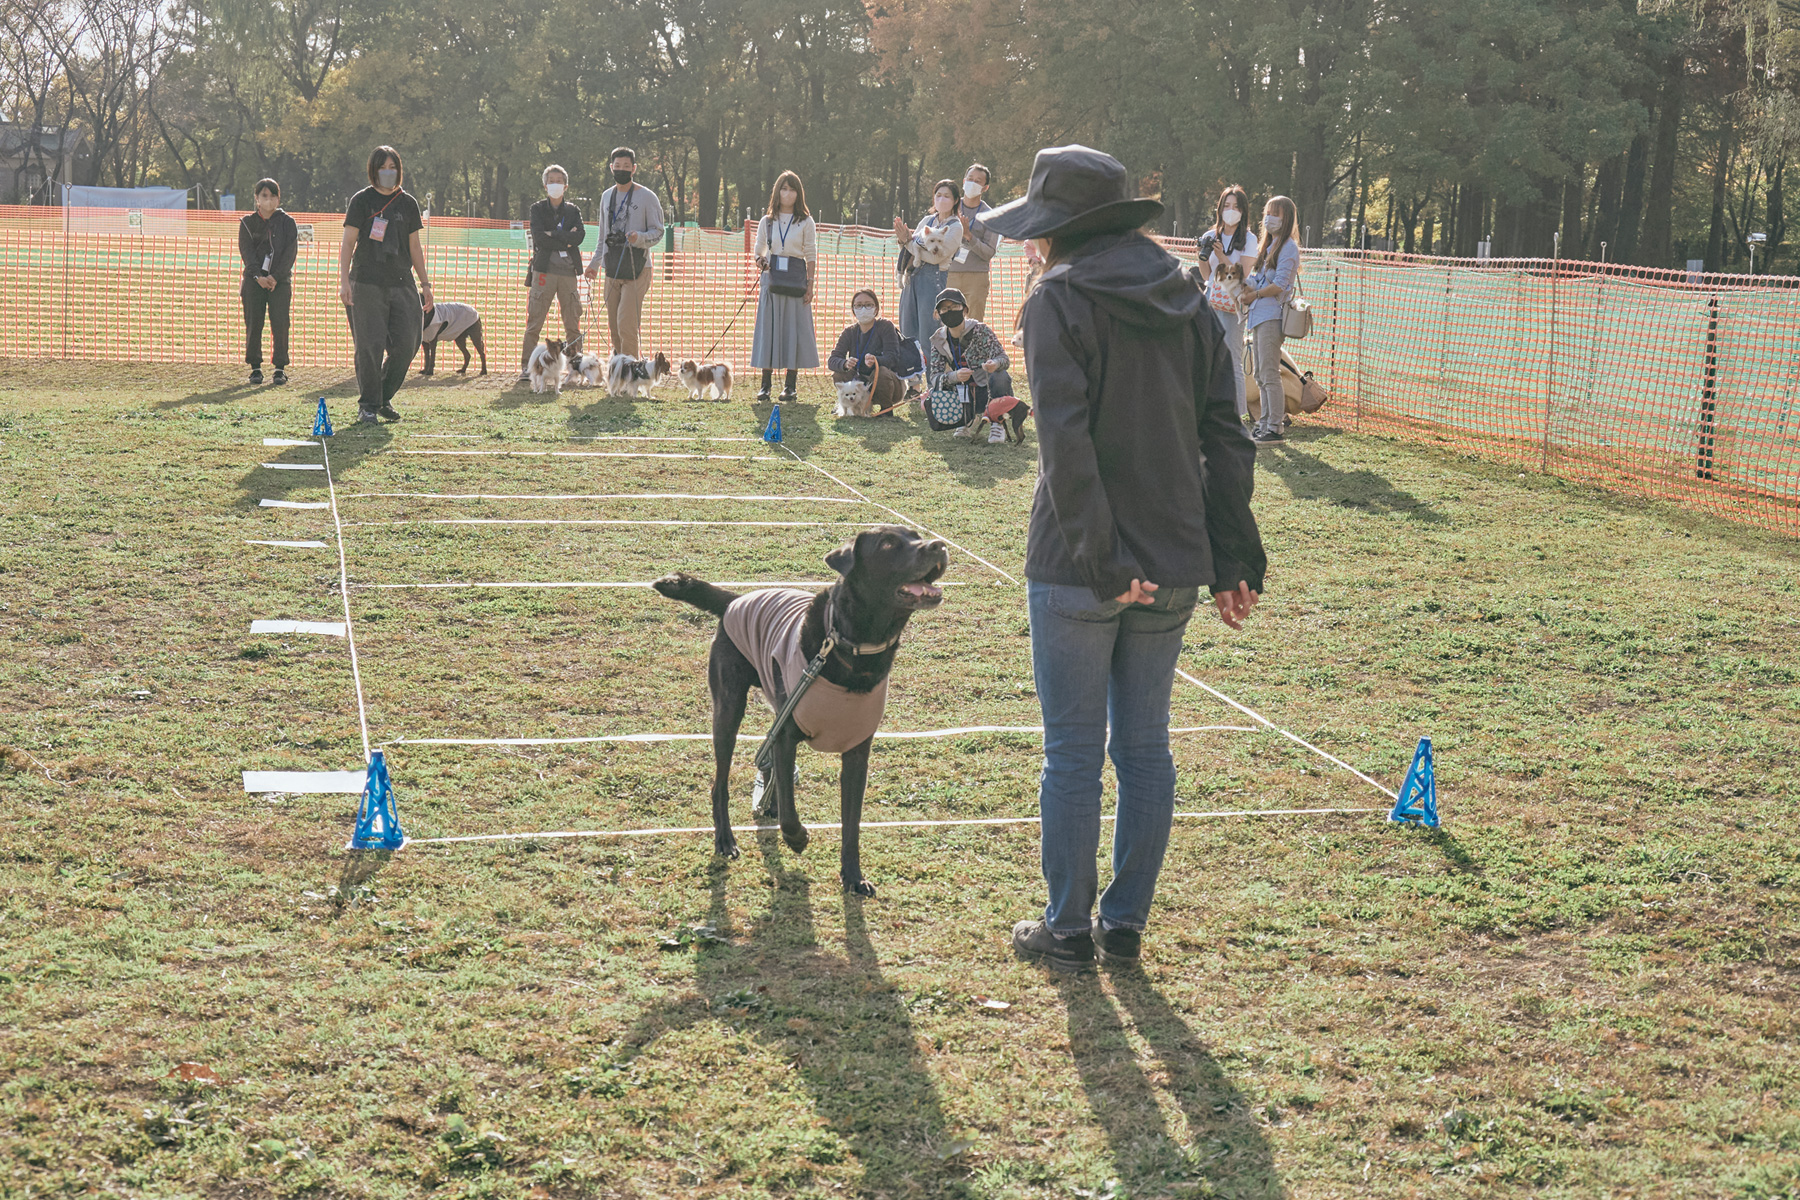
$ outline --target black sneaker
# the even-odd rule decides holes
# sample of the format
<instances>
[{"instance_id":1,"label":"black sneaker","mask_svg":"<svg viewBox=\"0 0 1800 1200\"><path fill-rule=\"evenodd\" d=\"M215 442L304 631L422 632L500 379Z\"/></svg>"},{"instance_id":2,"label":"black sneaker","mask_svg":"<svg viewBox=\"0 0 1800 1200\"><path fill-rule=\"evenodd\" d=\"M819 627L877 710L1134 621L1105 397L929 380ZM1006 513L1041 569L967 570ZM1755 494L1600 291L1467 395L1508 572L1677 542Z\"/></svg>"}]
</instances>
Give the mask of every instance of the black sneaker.
<instances>
[{"instance_id":1,"label":"black sneaker","mask_svg":"<svg viewBox=\"0 0 1800 1200\"><path fill-rule=\"evenodd\" d=\"M1112 970L1134 969L1140 964L1141 932L1124 928L1104 930L1096 918L1093 938L1097 958L1101 965Z\"/></svg>"},{"instance_id":2,"label":"black sneaker","mask_svg":"<svg viewBox=\"0 0 1800 1200\"><path fill-rule=\"evenodd\" d=\"M373 410L359 409L358 423L375 424L378 419L377 413Z\"/></svg>"},{"instance_id":3,"label":"black sneaker","mask_svg":"<svg viewBox=\"0 0 1800 1200\"><path fill-rule=\"evenodd\" d=\"M1093 937L1086 932L1069 938L1059 938L1047 928L1042 920L1027 920L1015 924L1012 935L1012 945L1018 958L1039 963L1059 972L1076 973L1092 967L1095 959L1095 946Z\"/></svg>"},{"instance_id":4,"label":"black sneaker","mask_svg":"<svg viewBox=\"0 0 1800 1200\"><path fill-rule=\"evenodd\" d=\"M254 384L262 384L265 380L260 366L252 368L249 378L249 383Z\"/></svg>"},{"instance_id":5,"label":"black sneaker","mask_svg":"<svg viewBox=\"0 0 1800 1200\"><path fill-rule=\"evenodd\" d=\"M1284 435L1278 430L1269 430L1252 433L1252 441L1259 443L1272 443L1285 441Z\"/></svg>"},{"instance_id":6,"label":"black sneaker","mask_svg":"<svg viewBox=\"0 0 1800 1200\"><path fill-rule=\"evenodd\" d=\"M789 391L783 391L778 398L778 403L792 403L797 401L797 396L795 392Z\"/></svg>"},{"instance_id":7,"label":"black sneaker","mask_svg":"<svg viewBox=\"0 0 1800 1200\"><path fill-rule=\"evenodd\" d=\"M767 390L761 390L756 394L753 403L769 403L771 400L771 393Z\"/></svg>"},{"instance_id":8,"label":"black sneaker","mask_svg":"<svg viewBox=\"0 0 1800 1200\"><path fill-rule=\"evenodd\" d=\"M272 377L272 383L276 385L286 384L289 379L282 368L278 367L274 369Z\"/></svg>"},{"instance_id":9,"label":"black sneaker","mask_svg":"<svg viewBox=\"0 0 1800 1200\"><path fill-rule=\"evenodd\" d=\"M381 418L390 422L396 422L402 420L402 416L389 404L384 403L380 409L378 414Z\"/></svg>"}]
</instances>

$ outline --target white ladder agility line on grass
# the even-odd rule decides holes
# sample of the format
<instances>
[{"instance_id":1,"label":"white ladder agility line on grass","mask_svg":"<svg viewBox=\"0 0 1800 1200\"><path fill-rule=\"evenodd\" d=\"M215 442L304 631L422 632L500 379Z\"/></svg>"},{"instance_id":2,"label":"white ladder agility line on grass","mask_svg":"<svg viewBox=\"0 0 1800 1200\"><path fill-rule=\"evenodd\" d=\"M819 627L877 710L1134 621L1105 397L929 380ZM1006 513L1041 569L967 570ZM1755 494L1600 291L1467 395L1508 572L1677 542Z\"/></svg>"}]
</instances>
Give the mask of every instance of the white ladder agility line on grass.
<instances>
[{"instance_id":1,"label":"white ladder agility line on grass","mask_svg":"<svg viewBox=\"0 0 1800 1200\"><path fill-rule=\"evenodd\" d=\"M350 609L343 530L337 503L334 480L329 467L329 449L327 439L321 439L324 466L328 487L330 508L336 531L337 550L340 563L340 593L344 610L346 635L352 670L365 763L372 760L364 694L360 678L360 670Z\"/></svg>"},{"instance_id":2,"label":"white ladder agility line on grass","mask_svg":"<svg viewBox=\"0 0 1800 1200\"><path fill-rule=\"evenodd\" d=\"M538 746L604 743L649 743L711 741L712 733L634 733L560 738L400 738L381 743L383 747L395 745L519 746ZM878 739L901 740L946 738L977 733L1002 733L1043 734L1043 726L1013 726L982 725L915 731L897 731L879 730L873 736ZM1210 725L1170 728L1169 734L1209 732L1258 732L1256 726Z\"/></svg>"}]
</instances>

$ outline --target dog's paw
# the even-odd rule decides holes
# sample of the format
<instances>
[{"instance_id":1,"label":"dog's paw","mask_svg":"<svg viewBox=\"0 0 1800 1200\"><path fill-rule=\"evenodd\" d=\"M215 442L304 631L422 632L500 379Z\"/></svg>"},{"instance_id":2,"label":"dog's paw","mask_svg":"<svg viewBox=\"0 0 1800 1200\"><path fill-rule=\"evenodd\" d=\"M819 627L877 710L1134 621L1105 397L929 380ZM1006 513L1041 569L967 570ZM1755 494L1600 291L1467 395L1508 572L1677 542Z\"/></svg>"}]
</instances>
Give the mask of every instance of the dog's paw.
<instances>
[{"instance_id":1,"label":"dog's paw","mask_svg":"<svg viewBox=\"0 0 1800 1200\"><path fill-rule=\"evenodd\" d=\"M876 890L873 884L864 878L859 878L853 883L848 877L840 875L844 891L869 898L875 898Z\"/></svg>"},{"instance_id":2,"label":"dog's paw","mask_svg":"<svg viewBox=\"0 0 1800 1200\"><path fill-rule=\"evenodd\" d=\"M741 851L734 837L728 834L721 838L715 838L715 854L719 857L729 860L734 860L741 857Z\"/></svg>"},{"instance_id":3,"label":"dog's paw","mask_svg":"<svg viewBox=\"0 0 1800 1200\"><path fill-rule=\"evenodd\" d=\"M810 841L810 836L805 827L796 823L791 829L786 827L782 829L783 840L794 853L803 853Z\"/></svg>"}]
</instances>

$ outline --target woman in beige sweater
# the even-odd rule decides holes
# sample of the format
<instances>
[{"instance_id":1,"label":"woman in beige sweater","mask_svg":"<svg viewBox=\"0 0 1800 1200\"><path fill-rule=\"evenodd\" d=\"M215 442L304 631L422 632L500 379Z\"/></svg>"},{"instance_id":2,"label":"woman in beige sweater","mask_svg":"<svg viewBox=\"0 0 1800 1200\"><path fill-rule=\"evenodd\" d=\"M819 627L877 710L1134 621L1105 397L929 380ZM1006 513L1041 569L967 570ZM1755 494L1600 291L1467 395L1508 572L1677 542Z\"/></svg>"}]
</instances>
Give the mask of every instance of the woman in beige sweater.
<instances>
[{"instance_id":1,"label":"woman in beige sweater","mask_svg":"<svg viewBox=\"0 0 1800 1200\"><path fill-rule=\"evenodd\" d=\"M758 401L769 401L773 369L785 369L784 389L779 398L783 403L795 400L798 369L816 369L819 365L815 327L810 306L814 292L817 262L816 226L807 209L801 180L793 171L783 171L774 184L766 216L759 222L755 244L756 262L762 275L750 366L763 370ZM802 295L789 294L803 286Z\"/></svg>"}]
</instances>

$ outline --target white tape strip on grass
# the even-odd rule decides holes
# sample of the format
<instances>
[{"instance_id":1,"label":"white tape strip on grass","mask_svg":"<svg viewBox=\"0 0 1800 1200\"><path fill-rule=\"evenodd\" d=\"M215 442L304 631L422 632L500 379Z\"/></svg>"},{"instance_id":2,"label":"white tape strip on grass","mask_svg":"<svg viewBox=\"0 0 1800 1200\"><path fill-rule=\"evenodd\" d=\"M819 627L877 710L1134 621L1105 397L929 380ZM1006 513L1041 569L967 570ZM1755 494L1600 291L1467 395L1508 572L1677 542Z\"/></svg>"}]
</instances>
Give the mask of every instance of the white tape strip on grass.
<instances>
[{"instance_id":1,"label":"white tape strip on grass","mask_svg":"<svg viewBox=\"0 0 1800 1200\"><path fill-rule=\"evenodd\" d=\"M360 668L351 619L347 570L341 520L338 510L334 481L329 470L329 452L326 446L324 453L330 502L340 564L340 592L344 614L344 627L353 674L353 682L358 709L359 725L366 764L372 759L364 694L360 679Z\"/></svg>"},{"instance_id":2,"label":"white tape strip on grass","mask_svg":"<svg viewBox=\"0 0 1800 1200\"><path fill-rule=\"evenodd\" d=\"M325 509L331 506L326 502L299 502L264 498L259 501L259 507L297 509Z\"/></svg>"},{"instance_id":3,"label":"white tape strip on grass","mask_svg":"<svg viewBox=\"0 0 1800 1200\"><path fill-rule=\"evenodd\" d=\"M1207 684L1178 667L1176 673L1184 679L1259 722L1264 726L1352 774L1392 798L1398 799L1397 793L1366 774L1285 729L1275 725L1272 721Z\"/></svg>"},{"instance_id":4,"label":"white tape strip on grass","mask_svg":"<svg viewBox=\"0 0 1800 1200\"><path fill-rule=\"evenodd\" d=\"M306 621L277 619L253 620L250 632L254 634L261 633L277 634L282 633L300 633L342 637L347 636L347 623Z\"/></svg>"},{"instance_id":5,"label":"white tape strip on grass","mask_svg":"<svg viewBox=\"0 0 1800 1200\"><path fill-rule=\"evenodd\" d=\"M262 445L266 447L285 447L318 446L319 442L306 440L277 438L263 438Z\"/></svg>"},{"instance_id":6,"label":"white tape strip on grass","mask_svg":"<svg viewBox=\"0 0 1800 1200\"><path fill-rule=\"evenodd\" d=\"M904 524L917 527L922 531L943 541L973 558L1016 586L1020 581L992 563L955 542L913 520L897 510L870 499L864 494L829 472L797 454L783 443L782 448L797 462L801 463L820 473L864 502L892 514Z\"/></svg>"},{"instance_id":7,"label":"white tape strip on grass","mask_svg":"<svg viewBox=\"0 0 1800 1200\"><path fill-rule=\"evenodd\" d=\"M245 539L246 544L288 548L325 548L326 542L305 540L301 541L263 540Z\"/></svg>"},{"instance_id":8,"label":"white tape strip on grass","mask_svg":"<svg viewBox=\"0 0 1800 1200\"><path fill-rule=\"evenodd\" d=\"M528 435L509 435L533 440L582 441L633 441L678 443L683 442L757 443L763 439L753 437L692 435L686 437L662 435L653 436L625 435L569 435L557 438L532 438ZM491 434L462 433L448 434L427 434L413 433L405 436L424 439L458 439L491 438Z\"/></svg>"},{"instance_id":9,"label":"white tape strip on grass","mask_svg":"<svg viewBox=\"0 0 1800 1200\"><path fill-rule=\"evenodd\" d=\"M399 590L428 590L462 588L512 589L643 589L653 588L652 582L576 581L468 582L451 581L432 583L361 583L347 586L356 589ZM838 580L814 580L810 581L717 581L712 585L723 588L755 589L784 588L818 589L830 586ZM965 582L939 581L937 587L977 586Z\"/></svg>"},{"instance_id":10,"label":"white tape strip on grass","mask_svg":"<svg viewBox=\"0 0 1800 1200\"><path fill-rule=\"evenodd\" d=\"M300 772L296 771L247 771L242 772L245 793L281 792L299 794L360 794L365 788L367 769L352 771Z\"/></svg>"},{"instance_id":11,"label":"white tape strip on grass","mask_svg":"<svg viewBox=\"0 0 1800 1200\"><path fill-rule=\"evenodd\" d=\"M519 526L543 525L560 526L652 526L813 528L818 527L845 528L865 528L865 522L652 520L648 519L494 519L467 518L463 519L423 519L345 523L348 528L424 525L474 525Z\"/></svg>"},{"instance_id":12,"label":"white tape strip on grass","mask_svg":"<svg viewBox=\"0 0 1800 1200\"><path fill-rule=\"evenodd\" d=\"M397 450L389 453L417 456L480 456L606 458L697 459L740 461L786 462L780 456L655 452L565 451L505 450Z\"/></svg>"},{"instance_id":13,"label":"white tape strip on grass","mask_svg":"<svg viewBox=\"0 0 1800 1200\"><path fill-rule=\"evenodd\" d=\"M322 464L287 463L273 463L266 462L259 464L265 469L311 471L321 471L326 470Z\"/></svg>"},{"instance_id":14,"label":"white tape strip on grass","mask_svg":"<svg viewBox=\"0 0 1800 1200\"><path fill-rule=\"evenodd\" d=\"M657 493L585 494L493 494L475 493L455 494L403 492L349 493L345 499L380 498L404 498L483 501L504 500L583 501L592 500L677 500L743 502L771 502L859 504L868 502L846 497ZM309 507L325 507L321 504Z\"/></svg>"},{"instance_id":15,"label":"white tape strip on grass","mask_svg":"<svg viewBox=\"0 0 1800 1200\"><path fill-rule=\"evenodd\" d=\"M559 738L442 738L396 739L382 745L505 746L544 746L601 743L657 743L711 740L711 733L636 733L630 734ZM1042 726L1005 726L985 725L917 731L876 731L875 738L900 740L945 738L982 733L1010 733L1042 735ZM1239 732L1258 732L1258 727L1213 725L1171 728L1169 734L1179 734L1220 731Z\"/></svg>"},{"instance_id":16,"label":"white tape strip on grass","mask_svg":"<svg viewBox=\"0 0 1800 1200\"><path fill-rule=\"evenodd\" d=\"M446 845L462 843L609 837L642 837L672 835L710 835L715 831L708 826L594 831L556 831L407 839L405 845ZM1388 812L1385 807L1327 808L1177 812L1172 815L1179 819L1210 819L1248 817L1277 817L1311 815L1356 815ZM990 826L1036 824L1040 822L1039 816L1025 817L927 820L863 821L858 824L861 830L884 828L937 828L963 826ZM732 825L733 832L780 832L779 824ZM842 823L808 823L803 827L812 832L839 830ZM1116 815L1102 815L1102 821L1115 821Z\"/></svg>"}]
</instances>

